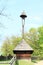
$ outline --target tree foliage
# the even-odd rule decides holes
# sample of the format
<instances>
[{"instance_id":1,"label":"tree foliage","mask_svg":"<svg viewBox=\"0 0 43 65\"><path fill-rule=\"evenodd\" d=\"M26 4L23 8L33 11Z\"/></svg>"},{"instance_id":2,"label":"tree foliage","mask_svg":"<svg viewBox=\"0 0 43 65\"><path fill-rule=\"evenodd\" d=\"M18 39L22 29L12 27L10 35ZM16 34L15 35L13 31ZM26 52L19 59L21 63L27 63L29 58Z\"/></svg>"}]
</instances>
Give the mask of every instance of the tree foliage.
<instances>
[{"instance_id":1,"label":"tree foliage","mask_svg":"<svg viewBox=\"0 0 43 65\"><path fill-rule=\"evenodd\" d=\"M34 50L34 51L33 55L37 55L38 54L38 50L36 49L39 49L39 43L38 45L39 35L37 29L33 28L31 28L28 33L27 33L25 38L27 39L29 45L30 44L31 45Z\"/></svg>"},{"instance_id":2,"label":"tree foliage","mask_svg":"<svg viewBox=\"0 0 43 65\"><path fill-rule=\"evenodd\" d=\"M39 41L38 41L40 46L40 50L39 48L40 52L40 56L43 56L43 26L42 26L38 28L39 36Z\"/></svg>"},{"instance_id":3,"label":"tree foliage","mask_svg":"<svg viewBox=\"0 0 43 65\"><path fill-rule=\"evenodd\" d=\"M10 55L8 54L13 55L13 51L17 44L20 42L21 38L19 37L15 38L17 37L13 36L9 39L8 37L5 41L4 41L1 49L3 53L1 53L5 56L6 56Z\"/></svg>"}]
</instances>

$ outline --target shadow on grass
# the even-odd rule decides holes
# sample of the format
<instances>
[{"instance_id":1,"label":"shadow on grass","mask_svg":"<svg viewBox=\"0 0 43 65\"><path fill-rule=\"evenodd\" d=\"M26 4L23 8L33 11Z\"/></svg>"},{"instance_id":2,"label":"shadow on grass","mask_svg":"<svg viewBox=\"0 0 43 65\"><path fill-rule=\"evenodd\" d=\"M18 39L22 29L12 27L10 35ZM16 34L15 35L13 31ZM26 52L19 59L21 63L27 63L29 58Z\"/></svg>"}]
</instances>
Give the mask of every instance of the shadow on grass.
<instances>
[{"instance_id":1,"label":"shadow on grass","mask_svg":"<svg viewBox=\"0 0 43 65\"><path fill-rule=\"evenodd\" d=\"M32 60L33 63L37 63L37 60Z\"/></svg>"},{"instance_id":2,"label":"shadow on grass","mask_svg":"<svg viewBox=\"0 0 43 65\"><path fill-rule=\"evenodd\" d=\"M18 60L16 60L15 63L15 65L19 65Z\"/></svg>"}]
</instances>

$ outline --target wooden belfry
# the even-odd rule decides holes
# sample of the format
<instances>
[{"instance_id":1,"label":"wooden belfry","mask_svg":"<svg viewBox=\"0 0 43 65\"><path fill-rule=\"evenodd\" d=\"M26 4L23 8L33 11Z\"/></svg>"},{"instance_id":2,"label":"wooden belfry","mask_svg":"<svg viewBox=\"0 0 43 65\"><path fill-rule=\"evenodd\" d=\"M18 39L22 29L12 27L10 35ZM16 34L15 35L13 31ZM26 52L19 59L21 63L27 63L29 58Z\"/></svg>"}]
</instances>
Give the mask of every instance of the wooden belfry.
<instances>
[{"instance_id":1,"label":"wooden belfry","mask_svg":"<svg viewBox=\"0 0 43 65\"><path fill-rule=\"evenodd\" d=\"M25 19L27 16L24 11L20 16L22 19L22 38L21 42L17 45L15 49L13 51L15 55L16 53L16 58L19 59L31 59L31 54L33 53L33 49L28 45L24 39L24 31Z\"/></svg>"}]
</instances>

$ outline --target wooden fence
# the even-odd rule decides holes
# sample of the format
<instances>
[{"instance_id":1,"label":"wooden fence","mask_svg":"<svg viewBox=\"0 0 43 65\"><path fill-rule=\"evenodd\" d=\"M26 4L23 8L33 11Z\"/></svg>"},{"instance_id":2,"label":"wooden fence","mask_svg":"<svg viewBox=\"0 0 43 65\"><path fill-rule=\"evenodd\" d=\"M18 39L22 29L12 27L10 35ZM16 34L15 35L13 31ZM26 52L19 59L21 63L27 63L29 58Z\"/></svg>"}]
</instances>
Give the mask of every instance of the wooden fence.
<instances>
[{"instance_id":1,"label":"wooden fence","mask_svg":"<svg viewBox=\"0 0 43 65\"><path fill-rule=\"evenodd\" d=\"M13 57L10 62L0 62L0 64L5 64L3 65L7 64L14 65L15 60L16 62L16 57Z\"/></svg>"}]
</instances>

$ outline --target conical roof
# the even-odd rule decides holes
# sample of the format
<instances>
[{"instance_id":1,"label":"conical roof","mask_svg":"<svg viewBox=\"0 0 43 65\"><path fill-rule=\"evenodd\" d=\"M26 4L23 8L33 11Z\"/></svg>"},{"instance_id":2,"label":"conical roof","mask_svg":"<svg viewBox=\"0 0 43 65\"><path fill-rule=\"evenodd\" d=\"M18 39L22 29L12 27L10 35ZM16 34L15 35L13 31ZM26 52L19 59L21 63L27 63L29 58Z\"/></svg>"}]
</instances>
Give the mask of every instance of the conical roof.
<instances>
[{"instance_id":1,"label":"conical roof","mask_svg":"<svg viewBox=\"0 0 43 65\"><path fill-rule=\"evenodd\" d=\"M17 47L13 50L18 51L25 51L23 50L27 51L25 50L29 51L30 49L30 51L34 50L30 47L29 43L28 45L24 39L16 46Z\"/></svg>"}]
</instances>

